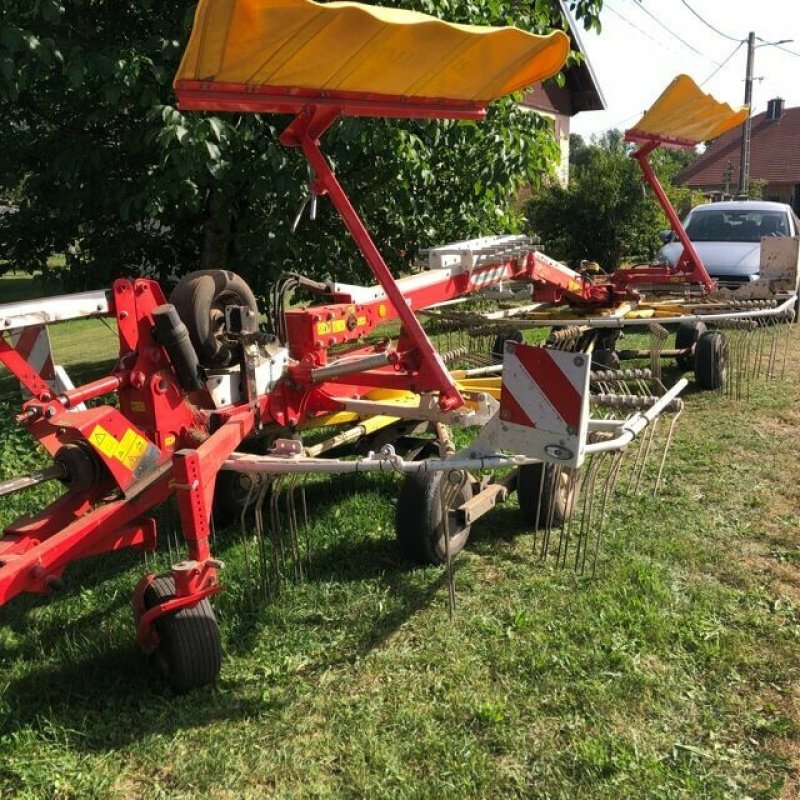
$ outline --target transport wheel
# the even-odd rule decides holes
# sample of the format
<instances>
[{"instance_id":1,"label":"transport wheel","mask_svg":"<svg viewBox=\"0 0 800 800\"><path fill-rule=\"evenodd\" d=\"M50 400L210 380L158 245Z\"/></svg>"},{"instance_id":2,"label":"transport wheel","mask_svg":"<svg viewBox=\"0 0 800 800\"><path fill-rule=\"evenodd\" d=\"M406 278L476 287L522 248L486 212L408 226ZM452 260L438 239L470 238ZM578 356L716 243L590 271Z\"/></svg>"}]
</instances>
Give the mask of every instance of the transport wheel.
<instances>
[{"instance_id":1,"label":"transport wheel","mask_svg":"<svg viewBox=\"0 0 800 800\"><path fill-rule=\"evenodd\" d=\"M493 342L491 356L498 362L502 362L504 355L506 341L512 341L518 343L523 343L523 336L521 331L513 330L496 336Z\"/></svg>"},{"instance_id":2,"label":"transport wheel","mask_svg":"<svg viewBox=\"0 0 800 800\"><path fill-rule=\"evenodd\" d=\"M238 343L228 336L225 318L225 306L244 306L258 314L257 301L247 283L239 276L227 270L203 270L190 273L182 278L171 293L170 301L176 308L181 319L188 329L191 341L197 353L200 363L207 368L229 367L238 357Z\"/></svg>"},{"instance_id":3,"label":"transport wheel","mask_svg":"<svg viewBox=\"0 0 800 800\"><path fill-rule=\"evenodd\" d=\"M219 627L208 598L204 598L194 607L181 609L176 612L162 616L154 622L159 638L159 644L152 657L161 674L177 693L184 693L215 681L220 671L222 651ZM144 606L148 609L173 597L175 591L174 580L170 575L157 576L144 591Z\"/></svg>"},{"instance_id":4,"label":"transport wheel","mask_svg":"<svg viewBox=\"0 0 800 800\"><path fill-rule=\"evenodd\" d=\"M715 331L708 331L701 334L695 346L694 372L696 384L700 389L709 390L720 389L724 384L727 372L728 352L728 346L724 335Z\"/></svg>"},{"instance_id":5,"label":"transport wheel","mask_svg":"<svg viewBox=\"0 0 800 800\"><path fill-rule=\"evenodd\" d=\"M252 512L258 499L259 491L266 479L262 474L254 473L243 473L226 470L220 470L217 476L212 507L214 521L216 525L223 527L239 521L246 506L248 513ZM237 452L262 455L266 452L263 442L254 436L245 440L236 448Z\"/></svg>"},{"instance_id":6,"label":"transport wheel","mask_svg":"<svg viewBox=\"0 0 800 800\"><path fill-rule=\"evenodd\" d=\"M405 479L399 496L396 515L396 538L404 554L415 563L440 565L446 563L446 550L445 529L442 511L442 491L448 474L443 472L409 473ZM455 514L449 516L449 550L451 558L463 549L469 537L471 526L462 526L457 522ZM468 480L455 495L448 506L454 510L473 496L471 484Z\"/></svg>"},{"instance_id":7,"label":"transport wheel","mask_svg":"<svg viewBox=\"0 0 800 800\"><path fill-rule=\"evenodd\" d=\"M700 321L693 321L680 323L675 338L675 349L683 349L691 347L695 345L702 334L706 333L706 324ZM692 370L695 364L695 354L676 356L676 362L681 369L685 371Z\"/></svg>"},{"instance_id":8,"label":"transport wheel","mask_svg":"<svg viewBox=\"0 0 800 800\"><path fill-rule=\"evenodd\" d=\"M559 470L552 464L538 463L519 467L516 487L520 509L526 521L536 528L546 528L549 522L551 527L561 527L573 514L577 493L577 482L571 483L571 470L564 468ZM544 479L541 478L544 470Z\"/></svg>"}]
</instances>

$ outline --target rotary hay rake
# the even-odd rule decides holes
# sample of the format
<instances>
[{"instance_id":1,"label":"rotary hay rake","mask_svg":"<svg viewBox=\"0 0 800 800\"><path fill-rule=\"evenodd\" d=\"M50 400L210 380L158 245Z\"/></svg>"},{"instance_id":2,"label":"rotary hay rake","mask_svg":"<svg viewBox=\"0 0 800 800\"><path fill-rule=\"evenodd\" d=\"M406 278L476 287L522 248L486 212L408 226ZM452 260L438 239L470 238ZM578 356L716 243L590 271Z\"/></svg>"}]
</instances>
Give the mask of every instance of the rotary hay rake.
<instances>
[{"instance_id":1,"label":"rotary hay rake","mask_svg":"<svg viewBox=\"0 0 800 800\"><path fill-rule=\"evenodd\" d=\"M412 560L445 565L454 607L453 559L466 544L473 523L516 490L527 523L537 530L539 557L593 572L612 496L660 484L668 447L683 406L684 378L666 390L660 372L668 321L686 324L674 357L694 362L697 379L722 386L730 351L739 365L764 359L699 327L712 319L768 336L756 320L780 317L793 307L795 284L761 286L768 308L732 311L710 281L673 211L669 217L688 254L675 268L641 267L607 276L579 273L549 258L525 237L495 236L431 248L423 270L395 280L319 148L320 137L342 115L479 120L492 100L557 73L570 50L564 33L536 36L511 28L485 29L449 25L417 13L350 4L319 5L305 0L279 6L270 0L202 0L175 85L183 109L294 114L280 141L303 152L314 173L309 194L329 197L377 280L376 286L322 284L292 272L276 282L263 327L254 295L241 277L221 269L185 275L167 299L155 281L117 279L111 289L0 307L0 359L29 394L18 420L54 459L51 467L0 485L0 496L57 478L67 491L39 513L13 522L0 540L0 605L24 592L47 593L60 587L65 569L77 559L130 547L152 552L157 545L156 509L173 500L188 554L165 575L145 574L134 597L137 641L156 661L175 690L185 691L215 680L221 664L220 632L209 600L219 590L220 561L213 555L214 519L241 526L253 592L267 596L285 581L302 579L309 568L307 487L329 475L372 472L403 473L396 523L397 542ZM24 347L49 324L84 317L110 317L117 325L120 356L110 375L75 388L45 378ZM531 304L477 316L440 306L510 281L529 285ZM651 335L646 367L624 369L615 346L621 328L645 324ZM695 137L735 125L740 116L700 94L707 123ZM445 351L438 353L416 315L437 305L431 329ZM318 294L322 303L288 308L288 297L297 289ZM537 346L523 341L523 329L547 327L549 342ZM437 47L408 47L412 32L435 35ZM370 341L387 323L399 324L399 336ZM663 195L640 149L637 156L657 196ZM771 343L765 369L774 369L779 359ZM649 300L648 296L667 286L672 297ZM317 32L310 47L302 31Z\"/></svg>"}]
</instances>

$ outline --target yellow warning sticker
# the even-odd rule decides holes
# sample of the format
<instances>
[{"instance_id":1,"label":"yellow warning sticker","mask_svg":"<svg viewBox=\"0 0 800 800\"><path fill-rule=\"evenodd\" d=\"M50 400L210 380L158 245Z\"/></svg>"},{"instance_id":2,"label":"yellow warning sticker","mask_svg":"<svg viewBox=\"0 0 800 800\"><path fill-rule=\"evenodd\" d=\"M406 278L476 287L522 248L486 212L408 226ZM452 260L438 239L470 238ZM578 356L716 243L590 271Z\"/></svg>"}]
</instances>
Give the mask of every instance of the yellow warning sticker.
<instances>
[{"instance_id":1,"label":"yellow warning sticker","mask_svg":"<svg viewBox=\"0 0 800 800\"><path fill-rule=\"evenodd\" d=\"M144 401L138 400L132 400L130 406L132 411L135 412L142 413L146 411L146 406Z\"/></svg>"},{"instance_id":2,"label":"yellow warning sticker","mask_svg":"<svg viewBox=\"0 0 800 800\"><path fill-rule=\"evenodd\" d=\"M331 333L331 327L330 323L324 322L319 322L317 325L317 331L318 335L327 335Z\"/></svg>"},{"instance_id":3,"label":"yellow warning sticker","mask_svg":"<svg viewBox=\"0 0 800 800\"><path fill-rule=\"evenodd\" d=\"M108 458L116 459L129 470L133 471L148 449L148 440L132 429L128 429L119 441L101 425L96 425L88 437L90 443L100 452Z\"/></svg>"},{"instance_id":4,"label":"yellow warning sticker","mask_svg":"<svg viewBox=\"0 0 800 800\"><path fill-rule=\"evenodd\" d=\"M332 333L340 333L346 331L346 320L342 319L332 321Z\"/></svg>"},{"instance_id":5,"label":"yellow warning sticker","mask_svg":"<svg viewBox=\"0 0 800 800\"><path fill-rule=\"evenodd\" d=\"M357 319L357 324L359 327L364 326L367 324L367 320L366 316L359 316Z\"/></svg>"}]
</instances>

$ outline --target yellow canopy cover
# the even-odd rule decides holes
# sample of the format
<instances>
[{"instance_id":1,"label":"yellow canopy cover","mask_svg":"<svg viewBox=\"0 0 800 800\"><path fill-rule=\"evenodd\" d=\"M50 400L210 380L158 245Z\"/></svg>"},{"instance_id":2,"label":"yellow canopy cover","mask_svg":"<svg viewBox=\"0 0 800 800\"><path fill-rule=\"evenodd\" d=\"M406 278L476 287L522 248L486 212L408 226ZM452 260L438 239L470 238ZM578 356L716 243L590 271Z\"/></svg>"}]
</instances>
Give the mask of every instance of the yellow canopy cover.
<instances>
[{"instance_id":1,"label":"yellow canopy cover","mask_svg":"<svg viewBox=\"0 0 800 800\"><path fill-rule=\"evenodd\" d=\"M263 87L299 88L323 92L362 93L409 97L449 99L484 103L556 74L565 63L570 47L568 38L561 30L542 37L511 27L497 28L448 23L415 11L377 7L351 2L316 3L311 0L199 0L191 36L176 77L176 89L182 81L233 84L240 88Z\"/></svg>"},{"instance_id":2,"label":"yellow canopy cover","mask_svg":"<svg viewBox=\"0 0 800 800\"><path fill-rule=\"evenodd\" d=\"M714 138L744 122L749 112L746 106L736 110L727 104L718 102L711 95L704 93L688 75L678 75L629 133L658 138L662 137L696 144Z\"/></svg>"}]
</instances>

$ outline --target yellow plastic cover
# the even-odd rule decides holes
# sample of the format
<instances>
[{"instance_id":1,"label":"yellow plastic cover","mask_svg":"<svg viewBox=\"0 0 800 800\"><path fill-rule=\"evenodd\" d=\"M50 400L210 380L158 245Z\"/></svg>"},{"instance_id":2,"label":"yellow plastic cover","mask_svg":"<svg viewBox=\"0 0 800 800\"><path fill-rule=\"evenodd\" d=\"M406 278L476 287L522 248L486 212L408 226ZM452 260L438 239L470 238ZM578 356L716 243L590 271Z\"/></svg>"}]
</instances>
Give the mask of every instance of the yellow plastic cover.
<instances>
[{"instance_id":1,"label":"yellow plastic cover","mask_svg":"<svg viewBox=\"0 0 800 800\"><path fill-rule=\"evenodd\" d=\"M196 81L258 86L293 87L316 90L475 101L484 103L558 73L565 62L570 48L568 37L560 30L543 37L512 27L497 28L447 23L422 13L346 2L315 3L310 0L199 0L191 36L175 81Z\"/></svg>"},{"instance_id":2,"label":"yellow plastic cover","mask_svg":"<svg viewBox=\"0 0 800 800\"><path fill-rule=\"evenodd\" d=\"M744 122L749 112L746 106L735 111L730 105L715 100L711 95L704 93L688 75L678 75L671 83L641 119L629 132L633 133L661 137L694 143L699 143L714 138Z\"/></svg>"}]
</instances>

